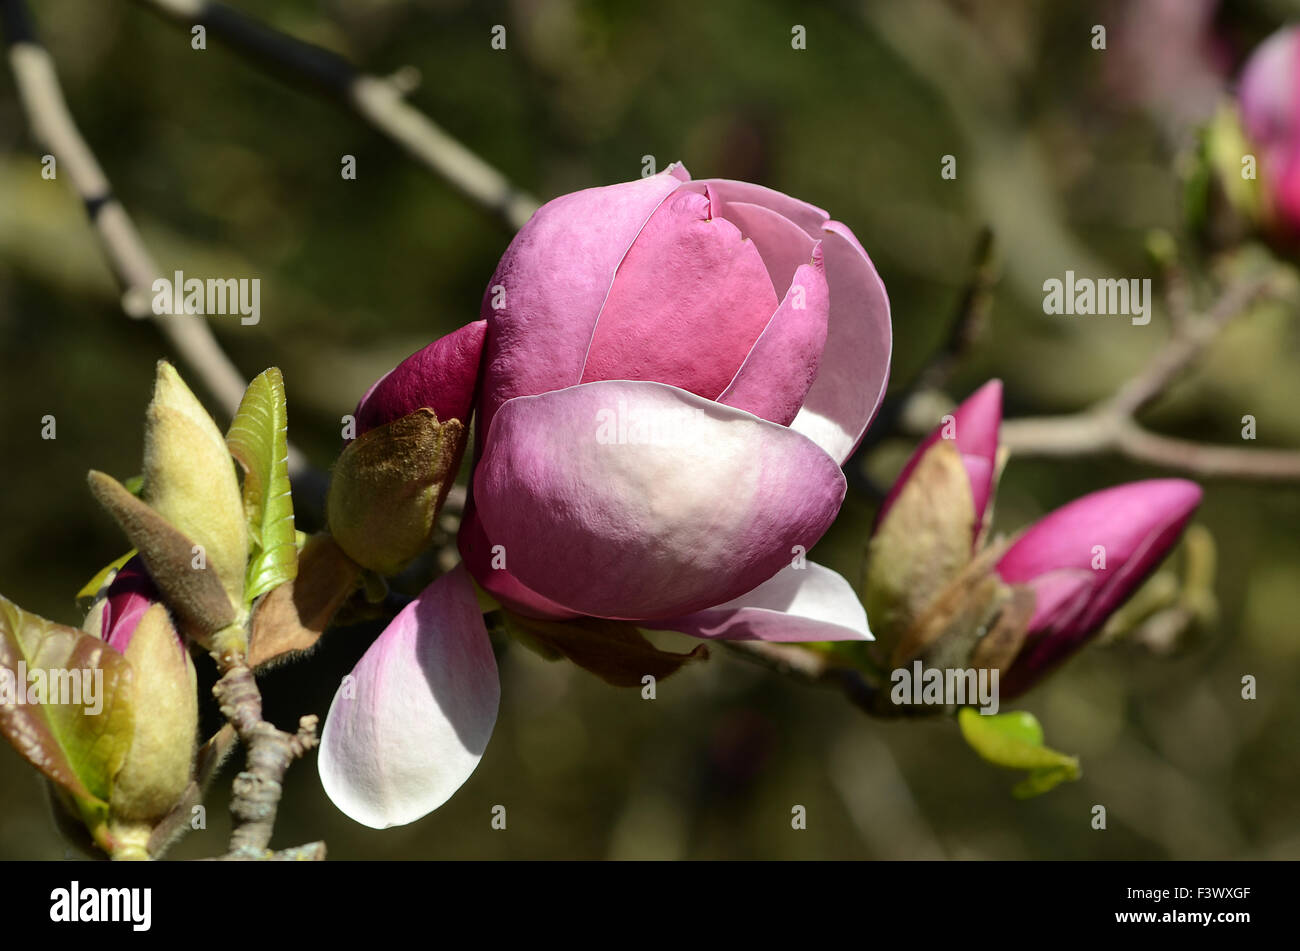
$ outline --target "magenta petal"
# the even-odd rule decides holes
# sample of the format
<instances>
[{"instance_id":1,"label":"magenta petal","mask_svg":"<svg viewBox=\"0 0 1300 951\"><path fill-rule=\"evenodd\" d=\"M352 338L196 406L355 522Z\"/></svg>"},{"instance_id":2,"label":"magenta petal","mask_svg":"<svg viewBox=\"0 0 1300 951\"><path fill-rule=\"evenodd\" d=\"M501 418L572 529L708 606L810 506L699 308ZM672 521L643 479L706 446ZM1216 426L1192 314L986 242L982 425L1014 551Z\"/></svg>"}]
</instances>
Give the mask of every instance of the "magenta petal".
<instances>
[{"instance_id":1,"label":"magenta petal","mask_svg":"<svg viewBox=\"0 0 1300 951\"><path fill-rule=\"evenodd\" d=\"M872 263L848 228L837 222L827 222L822 231L823 250L830 295L830 308L827 339L819 373L798 415L790 425L809 437L842 464L852 454L883 399L888 377L892 343L889 303L884 287Z\"/></svg>"},{"instance_id":2,"label":"magenta petal","mask_svg":"<svg viewBox=\"0 0 1300 951\"><path fill-rule=\"evenodd\" d=\"M657 382L602 381L512 401L500 409L475 474L473 495L487 536L506 547L510 571L530 589L576 613L633 620L683 615L725 602L757 586L789 562L795 547L811 548L833 521L845 492L845 480L835 461L804 437L784 427Z\"/></svg>"},{"instance_id":3,"label":"magenta petal","mask_svg":"<svg viewBox=\"0 0 1300 951\"><path fill-rule=\"evenodd\" d=\"M684 617L655 622L653 628L677 631L701 638L729 640L757 640L777 642L813 642L851 640L872 640L865 611L851 585L838 573L812 562L804 562L803 569L788 564L769 580L729 602Z\"/></svg>"},{"instance_id":4,"label":"magenta petal","mask_svg":"<svg viewBox=\"0 0 1300 951\"><path fill-rule=\"evenodd\" d=\"M356 821L375 829L410 823L440 806L461 786L477 766L492 734L499 704L499 681L493 652L471 582L464 568L460 566L433 582L395 617L344 681L333 699L321 739L318 767L325 792L340 810Z\"/></svg>"},{"instance_id":5,"label":"magenta petal","mask_svg":"<svg viewBox=\"0 0 1300 951\"><path fill-rule=\"evenodd\" d=\"M794 419L817 375L826 341L829 297L820 246L814 246L813 264L804 264L796 271L789 291L728 387L716 400L720 403L738 408L783 425L788 425Z\"/></svg>"},{"instance_id":6,"label":"magenta petal","mask_svg":"<svg viewBox=\"0 0 1300 951\"><path fill-rule=\"evenodd\" d=\"M580 616L545 598L523 585L508 569L508 560L503 567L494 567L494 555L504 556L504 551L495 552L478 516L471 493L463 513L457 540L459 550L467 568L479 585L505 607L513 612L542 619L571 619Z\"/></svg>"},{"instance_id":7,"label":"magenta petal","mask_svg":"<svg viewBox=\"0 0 1300 951\"><path fill-rule=\"evenodd\" d=\"M581 382L621 379L658 381L713 399L725 389L779 304L762 257L735 225L714 214L707 196L683 188L662 204L646 224L619 267L592 336Z\"/></svg>"},{"instance_id":8,"label":"magenta petal","mask_svg":"<svg viewBox=\"0 0 1300 951\"><path fill-rule=\"evenodd\" d=\"M994 379L984 384L953 411L952 439L962 458L970 483L977 527L983 522L988 501L992 493L1002 415L1002 381ZM915 450L891 488L877 515L877 522L883 520L924 453L944 435L946 427L940 424Z\"/></svg>"},{"instance_id":9,"label":"magenta petal","mask_svg":"<svg viewBox=\"0 0 1300 951\"><path fill-rule=\"evenodd\" d=\"M148 609L160 596L145 568L141 557L137 555L130 559L118 570L106 593L102 619L101 638L119 652L124 654L140 620Z\"/></svg>"},{"instance_id":10,"label":"magenta petal","mask_svg":"<svg viewBox=\"0 0 1300 951\"><path fill-rule=\"evenodd\" d=\"M1066 629L1082 615L1092 594L1094 581L1091 569L1067 568L1040 574L1028 582L1035 592L1035 609L1027 628L1034 634Z\"/></svg>"},{"instance_id":11,"label":"magenta petal","mask_svg":"<svg viewBox=\"0 0 1300 951\"><path fill-rule=\"evenodd\" d=\"M677 165L649 178L562 195L543 206L516 236L502 258L484 296L482 311L488 326L478 438L481 443L499 406L511 398L550 391L579 382L594 328L618 266L642 228L661 202L690 179L683 166Z\"/></svg>"},{"instance_id":12,"label":"magenta petal","mask_svg":"<svg viewBox=\"0 0 1300 951\"><path fill-rule=\"evenodd\" d=\"M357 436L423 408L431 408L441 423L451 419L468 421L478 378L487 322L479 319L431 343L405 360L382 378L363 397L356 410Z\"/></svg>"}]
</instances>

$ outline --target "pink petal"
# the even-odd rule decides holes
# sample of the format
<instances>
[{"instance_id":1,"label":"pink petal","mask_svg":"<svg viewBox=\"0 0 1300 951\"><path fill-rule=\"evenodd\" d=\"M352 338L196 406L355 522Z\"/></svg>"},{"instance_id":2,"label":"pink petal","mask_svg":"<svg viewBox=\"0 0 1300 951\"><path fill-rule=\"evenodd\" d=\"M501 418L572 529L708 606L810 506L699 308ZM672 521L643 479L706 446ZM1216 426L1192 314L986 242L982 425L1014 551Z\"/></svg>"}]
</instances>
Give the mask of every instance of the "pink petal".
<instances>
[{"instance_id":1,"label":"pink petal","mask_svg":"<svg viewBox=\"0 0 1300 951\"><path fill-rule=\"evenodd\" d=\"M823 226L829 218L829 214L818 207L775 190L748 182L724 179L705 179L695 183L705 186L716 195L725 206L742 203L764 207L791 221L804 230L810 237L820 240Z\"/></svg>"},{"instance_id":2,"label":"pink petal","mask_svg":"<svg viewBox=\"0 0 1300 951\"><path fill-rule=\"evenodd\" d=\"M779 303L761 256L735 225L714 214L708 197L683 189L664 202L648 221L619 267L593 334L581 382L621 379L656 381L683 388L712 400L728 385Z\"/></svg>"},{"instance_id":3,"label":"pink petal","mask_svg":"<svg viewBox=\"0 0 1300 951\"><path fill-rule=\"evenodd\" d=\"M145 569L141 557L137 555L127 561L116 574L106 593L101 628L101 638L119 652L124 655L142 615L161 597Z\"/></svg>"},{"instance_id":4,"label":"pink petal","mask_svg":"<svg viewBox=\"0 0 1300 951\"><path fill-rule=\"evenodd\" d=\"M494 545L489 539L478 516L471 492L462 516L457 542L465 565L478 584L506 608L516 613L543 619L571 619L580 616L543 597L522 584L508 569L508 559L503 567L494 567Z\"/></svg>"},{"instance_id":5,"label":"pink petal","mask_svg":"<svg viewBox=\"0 0 1300 951\"><path fill-rule=\"evenodd\" d=\"M684 617L653 623L653 628L672 630L703 638L730 640L756 640L780 642L814 642L848 640L872 640L865 611L851 585L838 573L812 562L805 562L805 568L795 568L789 563L764 583L727 603Z\"/></svg>"},{"instance_id":6,"label":"pink petal","mask_svg":"<svg viewBox=\"0 0 1300 951\"><path fill-rule=\"evenodd\" d=\"M827 339L818 376L791 427L812 439L842 464L853 452L883 399L888 379L892 342L889 303L884 287L871 262L849 229L836 221L826 222L822 234L826 272L831 296Z\"/></svg>"},{"instance_id":7,"label":"pink petal","mask_svg":"<svg viewBox=\"0 0 1300 951\"><path fill-rule=\"evenodd\" d=\"M493 652L469 576L462 566L434 581L390 623L338 689L330 709L321 740L318 768L325 792L340 810L356 821L375 829L410 823L440 806L464 783L480 761L495 724L499 701L499 681Z\"/></svg>"},{"instance_id":8,"label":"pink petal","mask_svg":"<svg viewBox=\"0 0 1300 951\"><path fill-rule=\"evenodd\" d=\"M610 290L616 268L655 209L690 177L682 166L677 165L649 178L567 194L544 205L516 236L502 258L484 296L482 311L488 326L478 438L480 446L499 407L511 398L545 392L578 383L599 313ZM504 306L498 309L493 306L498 285L504 289Z\"/></svg>"},{"instance_id":9,"label":"pink petal","mask_svg":"<svg viewBox=\"0 0 1300 951\"><path fill-rule=\"evenodd\" d=\"M826 341L829 297L820 245L813 245L813 264L805 264L796 271L789 291L728 387L718 398L718 402L738 408L783 425L788 425L794 419L817 375Z\"/></svg>"},{"instance_id":10,"label":"pink petal","mask_svg":"<svg viewBox=\"0 0 1300 951\"><path fill-rule=\"evenodd\" d=\"M1300 27L1288 26L1275 32L1254 50L1242 71L1238 92L1238 99L1243 128L1252 145L1260 155L1260 175L1269 196L1281 219L1293 230L1300 229Z\"/></svg>"},{"instance_id":11,"label":"pink petal","mask_svg":"<svg viewBox=\"0 0 1300 951\"><path fill-rule=\"evenodd\" d=\"M357 436L425 407L432 409L441 423L451 419L468 420L476 387L487 325L486 321L479 319L431 343L408 358L374 384L361 400L356 410Z\"/></svg>"},{"instance_id":12,"label":"pink petal","mask_svg":"<svg viewBox=\"0 0 1300 951\"><path fill-rule=\"evenodd\" d=\"M999 440L1000 424L1002 416L1002 381L994 379L984 384L953 411L952 438L965 466L970 483L977 525L982 523L992 490ZM946 427L941 424L915 450L891 488L877 515L877 524L885 517L924 453L943 436Z\"/></svg>"},{"instance_id":13,"label":"pink petal","mask_svg":"<svg viewBox=\"0 0 1300 951\"><path fill-rule=\"evenodd\" d=\"M1094 580L1091 570L1075 568L1067 568L1041 574L1027 582L1035 592L1035 609L1028 626L1031 633L1048 632L1064 629L1081 616L1093 591Z\"/></svg>"},{"instance_id":14,"label":"pink petal","mask_svg":"<svg viewBox=\"0 0 1300 951\"><path fill-rule=\"evenodd\" d=\"M474 495L486 535L505 546L510 570L525 586L570 610L594 616L632 620L685 615L730 600L768 579L790 560L794 546L812 547L832 522L845 493L845 480L834 461L807 439L783 427L662 383L606 380L512 401L501 408L475 474Z\"/></svg>"},{"instance_id":15,"label":"pink petal","mask_svg":"<svg viewBox=\"0 0 1300 951\"><path fill-rule=\"evenodd\" d=\"M1300 27L1286 26L1274 32L1253 51L1242 71L1238 89L1238 98L1243 125L1247 135L1257 146L1268 149L1293 145L1300 119L1300 34Z\"/></svg>"},{"instance_id":16,"label":"pink petal","mask_svg":"<svg viewBox=\"0 0 1300 951\"><path fill-rule=\"evenodd\" d=\"M820 225L815 239L792 221L770 208L744 202L724 202L711 187L708 192L715 213L737 226L745 237L752 241L767 269L775 290L779 293L791 285L797 268L805 264L811 259L814 247L820 239Z\"/></svg>"},{"instance_id":17,"label":"pink petal","mask_svg":"<svg viewBox=\"0 0 1300 951\"><path fill-rule=\"evenodd\" d=\"M1083 645L1158 565L1175 543L1199 503L1203 491L1194 483L1179 479L1157 479L1125 484L1089 494L1059 508L1029 528L1007 551L997 565L998 574L1010 584L1033 584L1043 602L1037 605L1030 627L1031 635L1005 680L1004 691L1019 693ZM1098 546L1105 551L1105 567L1093 568ZM1039 625L1047 625L1039 637Z\"/></svg>"}]
</instances>

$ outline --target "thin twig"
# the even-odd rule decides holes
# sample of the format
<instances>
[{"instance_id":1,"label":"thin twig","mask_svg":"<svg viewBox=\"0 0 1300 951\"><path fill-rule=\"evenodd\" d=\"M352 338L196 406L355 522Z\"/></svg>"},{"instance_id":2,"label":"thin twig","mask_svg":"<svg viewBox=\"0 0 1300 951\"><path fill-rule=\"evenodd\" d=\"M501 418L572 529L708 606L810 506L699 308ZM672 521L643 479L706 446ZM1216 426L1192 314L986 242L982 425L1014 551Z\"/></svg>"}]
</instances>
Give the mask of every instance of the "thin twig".
<instances>
[{"instance_id":1,"label":"thin twig","mask_svg":"<svg viewBox=\"0 0 1300 951\"><path fill-rule=\"evenodd\" d=\"M322 841L319 841L267 853L262 857L262 861L324 861L326 857L326 844ZM239 861L246 860L245 856L229 854L213 860L218 861Z\"/></svg>"},{"instance_id":2,"label":"thin twig","mask_svg":"<svg viewBox=\"0 0 1300 951\"><path fill-rule=\"evenodd\" d=\"M1229 284L1210 311L1202 316L1187 315L1178 321L1170 338L1141 371L1105 400L1076 414L1004 420L1000 440L1013 454L1031 457L1070 457L1117 454L1133 461L1184 472L1198 477L1266 481L1300 481L1300 451L1244 448L1211 445L1152 433L1137 422L1136 415L1157 399L1194 364L1225 326L1273 289L1273 279L1267 275L1242 278ZM935 392L918 392L912 396L912 402L934 398ZM906 425L920 415L903 412L901 418Z\"/></svg>"},{"instance_id":3,"label":"thin twig","mask_svg":"<svg viewBox=\"0 0 1300 951\"><path fill-rule=\"evenodd\" d=\"M231 812L235 822L226 859L266 860L275 857L268 849L282 792L283 777L292 761L317 745L317 716L302 716L297 734L281 731L262 717L262 699L255 679L242 650L218 649L212 652L221 675L213 690L222 711L247 749L246 769L237 776L232 787ZM324 858L324 845L318 843L300 849L295 858Z\"/></svg>"},{"instance_id":4,"label":"thin twig","mask_svg":"<svg viewBox=\"0 0 1300 951\"><path fill-rule=\"evenodd\" d=\"M1039 417L1004 421L1001 433L1002 443L1015 455L1045 457L1073 457L1115 453L1133 461L1184 472L1203 478L1267 481L1300 481L1300 452L1274 449L1250 449L1211 445L1152 433L1130 419L1087 412L1068 416Z\"/></svg>"},{"instance_id":5,"label":"thin twig","mask_svg":"<svg viewBox=\"0 0 1300 951\"><path fill-rule=\"evenodd\" d=\"M361 119L399 145L422 166L435 173L474 202L494 213L515 231L522 227L538 207L536 199L512 186L508 179L405 100L411 83L403 78L383 78L364 74L338 54L280 32L224 4L205 0L136 0L171 21L187 28L202 24L209 36L219 39L251 63L302 86L354 111Z\"/></svg>"},{"instance_id":6,"label":"thin twig","mask_svg":"<svg viewBox=\"0 0 1300 951\"><path fill-rule=\"evenodd\" d=\"M233 418L247 384L216 339L207 320L199 315L173 313L170 300L161 314L153 308L153 282L163 275L122 203L113 194L109 180L76 125L63 96L52 57L38 41L24 0L0 0L0 16L16 86L35 141L55 157L56 167L68 177L84 205L93 228L121 291L121 308L130 318L149 318L215 400L227 418ZM301 451L290 442L288 449L289 472L300 511L322 512L328 477L310 464Z\"/></svg>"},{"instance_id":7,"label":"thin twig","mask_svg":"<svg viewBox=\"0 0 1300 951\"><path fill-rule=\"evenodd\" d=\"M1105 405L1106 410L1117 416L1131 418L1166 392L1171 385L1190 368L1225 326L1268 292L1274 281L1270 275L1245 278L1230 283L1205 317L1185 317L1179 324L1164 347L1156 353L1143 370L1124 384Z\"/></svg>"},{"instance_id":8,"label":"thin twig","mask_svg":"<svg viewBox=\"0 0 1300 951\"><path fill-rule=\"evenodd\" d=\"M52 57L39 42L24 0L0 0L0 22L3 26L13 76L34 140L55 157L56 169L69 179L83 203L121 291L121 307L130 318L150 318L188 367L200 379L228 417L234 416L245 388L246 381L218 343L206 319L197 315L171 313L170 300L164 314L153 310L153 282L163 275L122 203L114 195L109 180L76 125L63 95ZM290 473L296 478L308 476L310 468L301 452L291 445L289 452Z\"/></svg>"}]
</instances>

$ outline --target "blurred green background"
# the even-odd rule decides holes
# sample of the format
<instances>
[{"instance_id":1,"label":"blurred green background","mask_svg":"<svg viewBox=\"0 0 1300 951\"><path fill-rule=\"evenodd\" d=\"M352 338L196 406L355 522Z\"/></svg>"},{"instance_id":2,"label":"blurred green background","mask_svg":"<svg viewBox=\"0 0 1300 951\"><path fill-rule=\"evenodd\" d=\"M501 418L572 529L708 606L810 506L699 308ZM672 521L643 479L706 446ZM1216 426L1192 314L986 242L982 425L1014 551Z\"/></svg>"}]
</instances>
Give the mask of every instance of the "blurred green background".
<instances>
[{"instance_id":1,"label":"blurred green background","mask_svg":"<svg viewBox=\"0 0 1300 951\"><path fill-rule=\"evenodd\" d=\"M803 4L758 0L470 3L466 0L243 0L239 8L382 75L413 64L425 79L410 101L537 197L639 177L644 156L683 161L695 176L751 179L819 204L852 227L875 260L891 296L895 333L894 386L905 384L945 337L982 226L996 232L1002 273L985 332L949 386L958 398L994 374L1005 379L1008 416L1074 411L1110 393L1158 347L1169 327L1160 305L1151 324L1043 315L1041 281L1066 271L1158 278L1142 249L1150 228L1180 229L1178 156L1250 46L1298 11L1282 3L1063 3L992 0ZM1199 519L1218 541L1220 622L1163 658L1131 644L1088 650L1020 703L1042 719L1050 745L1082 757L1084 777L1027 803L1010 798L1015 776L977 760L950 722L888 723L867 718L834 693L782 679L721 649L662 684L653 703L510 643L500 645L503 706L483 764L448 805L409 827L377 832L352 824L322 796L312 758L290 769L275 845L325 839L334 858L1300 858L1300 486L1210 484ZM509 231L349 114L254 70L213 40L199 53L183 32L127 0L41 0L34 12L80 126L164 269L262 278L261 324L214 320L221 342L247 377L272 364L285 371L293 439L323 469L337 450L338 422L373 379L425 342L473 318ZM73 592L126 545L85 489L86 469L136 474L154 361L171 355L153 327L121 316L114 283L68 183L44 181L7 69L0 79L0 591L29 610L77 625ZM1145 417L1160 432L1238 445L1243 414L1257 416L1260 445L1300 446L1300 339L1292 307L1272 306L1234 323L1198 370ZM1156 472L1112 459L1011 460L998 505L998 528L1012 530L1082 492ZM313 659L265 676L268 714L282 726L326 708L338 682L377 631L362 627L333 632ZM6 745L0 748L0 858L63 857L36 775ZM875 502L853 495L814 557L856 579ZM209 803L209 829L188 835L173 855L192 858L224 851L229 764ZM886 484L913 443L895 437L868 459L869 471ZM341 155L357 156L358 180L340 179ZM1258 700L1240 699L1240 678L1258 677ZM792 805L808 808L807 831L790 829ZM1107 806L1107 831L1089 827L1093 804ZM507 50L489 48L493 25L507 26ZM957 157L957 180L940 179L942 155ZM507 831L489 827L496 803L508 807ZM1091 48L1092 25L1107 25L1107 50ZM57 417L57 440L39 438L43 415ZM793 25L807 27L807 50L791 49Z\"/></svg>"}]
</instances>

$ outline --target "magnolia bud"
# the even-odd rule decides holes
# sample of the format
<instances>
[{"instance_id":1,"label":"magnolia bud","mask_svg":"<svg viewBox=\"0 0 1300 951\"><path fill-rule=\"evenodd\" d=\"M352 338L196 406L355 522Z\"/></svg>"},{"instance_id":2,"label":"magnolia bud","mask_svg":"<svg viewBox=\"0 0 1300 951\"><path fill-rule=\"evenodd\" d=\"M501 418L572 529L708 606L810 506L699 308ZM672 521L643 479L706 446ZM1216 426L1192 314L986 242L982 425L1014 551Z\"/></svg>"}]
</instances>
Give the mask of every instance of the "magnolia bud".
<instances>
[{"instance_id":1,"label":"magnolia bud","mask_svg":"<svg viewBox=\"0 0 1300 951\"><path fill-rule=\"evenodd\" d=\"M361 566L386 575L395 574L429 545L437 525L437 514L456 475L466 443L466 426L455 418L441 424L432 410L422 409L365 433L345 448L334 467L327 505L329 531L343 551Z\"/></svg>"},{"instance_id":2,"label":"magnolia bud","mask_svg":"<svg viewBox=\"0 0 1300 951\"><path fill-rule=\"evenodd\" d=\"M890 655L905 640L915 641L918 633L913 627L967 566L987 524L996 483L1002 386L996 379L984 385L955 410L920 445L904 467L882 505L869 547L864 600L880 650Z\"/></svg>"},{"instance_id":3,"label":"magnolia bud","mask_svg":"<svg viewBox=\"0 0 1300 951\"><path fill-rule=\"evenodd\" d=\"M940 593L971 560L971 543L975 530L975 516L968 484L957 450L949 442L941 441L926 449L869 542L864 595L864 602L877 642L877 650L890 654Z\"/></svg>"},{"instance_id":4,"label":"magnolia bud","mask_svg":"<svg viewBox=\"0 0 1300 951\"><path fill-rule=\"evenodd\" d=\"M1203 492L1196 484L1180 479L1152 479L1120 485L1086 495L1050 513L1021 534L1000 559L995 569L1004 581L1033 589L1036 599L1023 649L1019 651L1002 687L1006 696L1017 696L1078 650L1099 631L1105 622L1171 551L1200 502Z\"/></svg>"},{"instance_id":5,"label":"magnolia bud","mask_svg":"<svg viewBox=\"0 0 1300 951\"><path fill-rule=\"evenodd\" d=\"M479 319L417 351L370 387L355 409L358 437L346 446L334 469L327 506L328 528L342 550L360 566L387 576L398 572L429 545L437 524L437 514L458 471L464 450L486 332L486 321Z\"/></svg>"},{"instance_id":6,"label":"magnolia bud","mask_svg":"<svg viewBox=\"0 0 1300 951\"><path fill-rule=\"evenodd\" d=\"M110 804L113 821L129 823L155 821L167 814L178 802L190 782L198 725L196 672L189 654L170 622L165 606L155 602L141 615L133 631L126 635L120 629L108 632L110 643L128 640L123 651L133 671L134 732L126 759L114 782Z\"/></svg>"},{"instance_id":7,"label":"magnolia bud","mask_svg":"<svg viewBox=\"0 0 1300 951\"><path fill-rule=\"evenodd\" d=\"M148 408L145 441L143 499L170 524L203 548L203 555L236 607L242 603L248 544L246 524L235 467L221 432L171 365L160 360L153 399Z\"/></svg>"}]
</instances>

